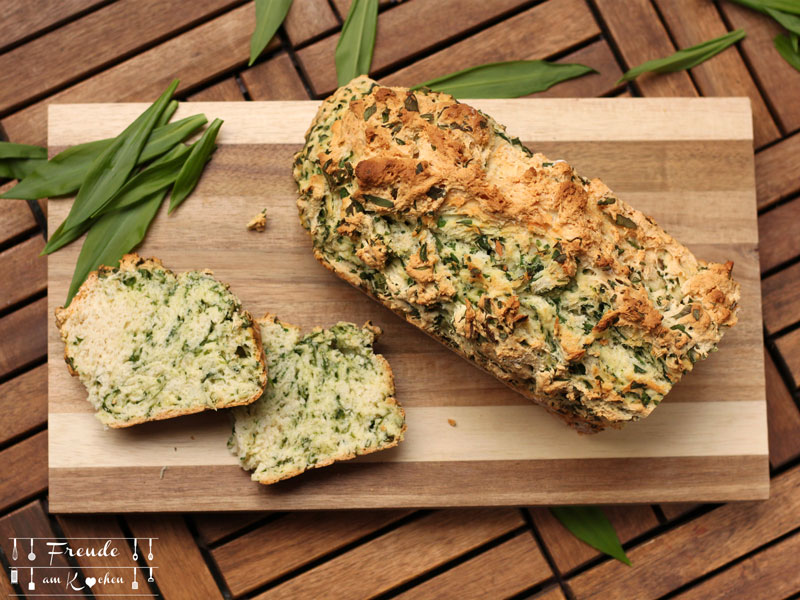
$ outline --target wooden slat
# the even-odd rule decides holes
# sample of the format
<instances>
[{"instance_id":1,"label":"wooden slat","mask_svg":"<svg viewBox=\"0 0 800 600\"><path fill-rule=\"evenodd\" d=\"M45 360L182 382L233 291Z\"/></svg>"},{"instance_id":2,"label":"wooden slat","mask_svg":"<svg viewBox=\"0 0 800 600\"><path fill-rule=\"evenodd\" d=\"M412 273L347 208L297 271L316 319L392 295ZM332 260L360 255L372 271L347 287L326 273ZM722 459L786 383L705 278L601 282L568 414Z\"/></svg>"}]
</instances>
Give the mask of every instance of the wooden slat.
<instances>
[{"instance_id":1,"label":"wooden slat","mask_svg":"<svg viewBox=\"0 0 800 600\"><path fill-rule=\"evenodd\" d=\"M676 49L671 41L650 0L630 0L626 2L615 0L597 0L596 4L611 33L618 48L627 64L627 68L632 68L648 60L660 58L672 54ZM647 96L695 96L697 93L688 74L684 71L667 74L645 74L637 78L634 84Z\"/></svg>"},{"instance_id":2,"label":"wooden slat","mask_svg":"<svg viewBox=\"0 0 800 600\"><path fill-rule=\"evenodd\" d=\"M601 96L609 93L618 87L616 84L622 73L610 47L605 40L600 40L565 56L555 62L562 63L577 63L590 66L599 72L564 82L553 87L546 91L531 95L528 97L586 97Z\"/></svg>"},{"instance_id":3,"label":"wooden slat","mask_svg":"<svg viewBox=\"0 0 800 600\"><path fill-rule=\"evenodd\" d=\"M519 593L529 587L538 584L553 576L550 569L530 532L526 531L519 535L411 589L396 598L407 600L439 600L447 598L506 598Z\"/></svg>"},{"instance_id":4,"label":"wooden slat","mask_svg":"<svg viewBox=\"0 0 800 600\"><path fill-rule=\"evenodd\" d=\"M773 467L778 467L800 454L800 412L778 371L769 353L765 351L766 388L767 392L770 458L770 462Z\"/></svg>"},{"instance_id":5,"label":"wooden slat","mask_svg":"<svg viewBox=\"0 0 800 600\"><path fill-rule=\"evenodd\" d=\"M47 106L51 102L151 101L167 87L176 74L180 74L181 90L195 88L238 65L245 64L248 57L249 40L252 33L254 16L253 3L248 3L100 73L86 80L5 118L3 124L11 140L21 143L46 144ZM270 47L277 47L280 41L275 37Z\"/></svg>"},{"instance_id":6,"label":"wooden slat","mask_svg":"<svg viewBox=\"0 0 800 600\"><path fill-rule=\"evenodd\" d=\"M0 244L3 244L12 238L29 232L36 228L37 224L33 215L26 201L22 200L2 200L2 205L3 215L0 221ZM6 186L10 189L11 185Z\"/></svg>"},{"instance_id":7,"label":"wooden slat","mask_svg":"<svg viewBox=\"0 0 800 600\"><path fill-rule=\"evenodd\" d=\"M47 302L46 298L42 298L0 319L0 366L0 376L4 376L10 372L44 356L46 352L46 333L47 327L46 316Z\"/></svg>"},{"instance_id":8,"label":"wooden slat","mask_svg":"<svg viewBox=\"0 0 800 600\"><path fill-rule=\"evenodd\" d=\"M193 0L189 2L163 2L159 0L119 0L0 56L0 111L5 111L71 82L151 43L168 37L174 32L189 26L208 15L229 8L237 0Z\"/></svg>"},{"instance_id":9,"label":"wooden slat","mask_svg":"<svg viewBox=\"0 0 800 600\"><path fill-rule=\"evenodd\" d=\"M4 442L42 425L47 421L47 365L41 365L0 385L0 443Z\"/></svg>"},{"instance_id":10,"label":"wooden slat","mask_svg":"<svg viewBox=\"0 0 800 600\"><path fill-rule=\"evenodd\" d=\"M10 566L19 566L19 583L24 593L30 597L55 597L68 591L74 597L86 597L87 588L83 584L83 576L77 571L78 578L72 580L78 590L68 589L66 583L68 575L72 578L76 573L75 569L70 568L64 554L58 553L51 556L44 540L38 539L33 541L34 560L30 561L28 555L31 549L30 538L51 538L56 537L41 502L37 500L18 509L0 519L0 545ZM31 579L31 567L60 567L55 569L33 569L35 589L29 591L28 583ZM44 578L58 576L62 579L60 583L47 583ZM17 560L13 558L14 537L21 538L17 540Z\"/></svg>"},{"instance_id":11,"label":"wooden slat","mask_svg":"<svg viewBox=\"0 0 800 600\"><path fill-rule=\"evenodd\" d=\"M554 586L536 595L532 596L530 600L568 600L559 586Z\"/></svg>"},{"instance_id":12,"label":"wooden slat","mask_svg":"<svg viewBox=\"0 0 800 600\"><path fill-rule=\"evenodd\" d=\"M213 102L228 101L237 101L244 100L244 97L235 78L228 78L189 96L187 100L194 101L209 101Z\"/></svg>"},{"instance_id":13,"label":"wooden slat","mask_svg":"<svg viewBox=\"0 0 800 600\"><path fill-rule=\"evenodd\" d=\"M601 33L587 5L581 0L551 0L501 22L393 73L381 79L385 84L409 86L419 84L440 75L483 63L517 59L537 59L544 58ZM399 12L398 8L390 11L387 15ZM484 4L492 6L499 3L489 2ZM400 36L398 43L406 36Z\"/></svg>"},{"instance_id":14,"label":"wooden slat","mask_svg":"<svg viewBox=\"0 0 800 600\"><path fill-rule=\"evenodd\" d=\"M41 492L48 486L47 461L47 432L43 431L11 446L0 452L0 463L3 467L3 476L0 480L0 510Z\"/></svg>"},{"instance_id":15,"label":"wooden slat","mask_svg":"<svg viewBox=\"0 0 800 600\"><path fill-rule=\"evenodd\" d=\"M734 49L730 49L691 69L691 73L702 95L707 96L747 96L751 99L753 113L755 146L759 147L780 137L781 135L740 54ZM675 42L681 48L692 46L727 33L727 29L714 4L705 0L655 0Z\"/></svg>"},{"instance_id":16,"label":"wooden slat","mask_svg":"<svg viewBox=\"0 0 800 600\"><path fill-rule=\"evenodd\" d=\"M232 594L237 597L253 590L305 564L356 540L407 515L411 511L360 511L356 512L309 512L293 513L275 520L213 550L212 554Z\"/></svg>"},{"instance_id":17,"label":"wooden slat","mask_svg":"<svg viewBox=\"0 0 800 600\"><path fill-rule=\"evenodd\" d=\"M34 235L33 237L0 253L0 309L6 308L46 289L47 283L47 258L38 256L45 244L42 235Z\"/></svg>"},{"instance_id":18,"label":"wooden slat","mask_svg":"<svg viewBox=\"0 0 800 600\"><path fill-rule=\"evenodd\" d=\"M794 331L777 339L776 342L777 347L782 357L786 363L792 375L795 387L800 386L800 329L795 329Z\"/></svg>"},{"instance_id":19,"label":"wooden slat","mask_svg":"<svg viewBox=\"0 0 800 600\"><path fill-rule=\"evenodd\" d=\"M547 508L538 508L531 510L531 514L544 543L560 571L565 573L601 555L598 551L569 533ZM602 509L614 527L623 544L657 526L658 521L652 509L646 505L634 505L630 506L607 506Z\"/></svg>"},{"instance_id":20,"label":"wooden slat","mask_svg":"<svg viewBox=\"0 0 800 600\"><path fill-rule=\"evenodd\" d=\"M691 503L670 503L660 505L660 507L665 516L669 520L673 520L684 515L700 506L699 504Z\"/></svg>"},{"instance_id":21,"label":"wooden slat","mask_svg":"<svg viewBox=\"0 0 800 600\"><path fill-rule=\"evenodd\" d=\"M242 512L240 513L199 513L191 516L200 539L207 545L214 544L226 536L233 534L271 514L267 512Z\"/></svg>"},{"instance_id":22,"label":"wooden slat","mask_svg":"<svg viewBox=\"0 0 800 600\"><path fill-rule=\"evenodd\" d=\"M306 597L324 597L329 600L372 596L389 590L523 524L522 518L518 511L503 509L446 510L433 513L377 538L257 596L257 600Z\"/></svg>"},{"instance_id":23,"label":"wooden slat","mask_svg":"<svg viewBox=\"0 0 800 600\"><path fill-rule=\"evenodd\" d=\"M9 577L4 569L0 569L0 593L3 597L8 598L17 593L10 581Z\"/></svg>"},{"instance_id":24,"label":"wooden slat","mask_svg":"<svg viewBox=\"0 0 800 600\"><path fill-rule=\"evenodd\" d=\"M335 28L340 24L327 0L295 0L284 22L283 26L293 46L296 46Z\"/></svg>"},{"instance_id":25,"label":"wooden slat","mask_svg":"<svg viewBox=\"0 0 800 600\"><path fill-rule=\"evenodd\" d=\"M241 72L241 78L253 100L308 100L308 94L288 54L282 53L249 69Z\"/></svg>"},{"instance_id":26,"label":"wooden slat","mask_svg":"<svg viewBox=\"0 0 800 600\"><path fill-rule=\"evenodd\" d=\"M522 0L494 0L490 2L474 2L466 3L459 0L440 0L436 2L408 2L381 13L379 17L378 31L372 63L372 72L378 71L442 42L483 21L497 17L523 3ZM337 87L334 54L339 35L333 35L300 50L297 55L310 79L315 94L326 94ZM535 42L535 38L527 38L526 43ZM502 48L491 48L495 53ZM561 23L567 28L568 23Z\"/></svg>"},{"instance_id":27,"label":"wooden slat","mask_svg":"<svg viewBox=\"0 0 800 600\"><path fill-rule=\"evenodd\" d=\"M757 598L780 598L794 596L800 589L800 568L798 568L798 556L800 556L800 532L754 555L675 597L681 600L751 600Z\"/></svg>"},{"instance_id":28,"label":"wooden slat","mask_svg":"<svg viewBox=\"0 0 800 600\"><path fill-rule=\"evenodd\" d=\"M755 159L758 206L759 210L768 207L780 200L800 191L800 178L796 177L797 169L797 158L800 154L800 133L796 133L772 146L757 153Z\"/></svg>"},{"instance_id":29,"label":"wooden slat","mask_svg":"<svg viewBox=\"0 0 800 600\"><path fill-rule=\"evenodd\" d=\"M772 19L756 11L748 9L734 2L719 2L719 7L727 17L733 27L746 29L747 37L740 43L741 48L764 92L784 132L793 131L800 127L800 104L797 100L800 95L800 78L797 71L782 58L773 46L773 37L786 31Z\"/></svg>"},{"instance_id":30,"label":"wooden slat","mask_svg":"<svg viewBox=\"0 0 800 600\"><path fill-rule=\"evenodd\" d=\"M762 272L769 270L800 255L800 198L779 206L760 216L758 220L760 249L760 264Z\"/></svg>"},{"instance_id":31,"label":"wooden slat","mask_svg":"<svg viewBox=\"0 0 800 600\"><path fill-rule=\"evenodd\" d=\"M126 540L120 538L126 537L116 518L112 516L94 515L90 516L57 516L58 523L73 549L84 545L96 548L102 547L105 539L110 541L109 547L118 550L115 557L111 551L107 556L78 556L74 558L85 575L101 579L105 573L109 573L109 580L99 582L91 589L96 597L103 598L107 595L130 595L134 593L146 593L150 591L145 577L138 571L136 579L140 589L136 592L132 591L131 586L133 579L133 568L136 564L132 557L131 550ZM129 569L105 569L100 567L132 567ZM79 538L94 538L98 541L79 540ZM121 582L115 579L121 577Z\"/></svg>"},{"instance_id":32,"label":"wooden slat","mask_svg":"<svg viewBox=\"0 0 800 600\"><path fill-rule=\"evenodd\" d=\"M0 22L0 50L23 39L33 35L42 30L69 19L75 15L88 10L102 3L106 0L51 0L47 2L26 0L5 0L3 4L3 18Z\"/></svg>"},{"instance_id":33,"label":"wooden slat","mask_svg":"<svg viewBox=\"0 0 800 600\"><path fill-rule=\"evenodd\" d=\"M773 333L796 323L800 318L800 280L800 262L764 279L762 284L764 325L769 333Z\"/></svg>"},{"instance_id":34,"label":"wooden slat","mask_svg":"<svg viewBox=\"0 0 800 600\"><path fill-rule=\"evenodd\" d=\"M634 566L629 567L614 560L610 560L568 581L577 599L623 597L644 600L661 596L800 526L800 495L796 492L800 484L800 466L773 479L770 499L760 503L727 504L638 546L626 552Z\"/></svg>"},{"instance_id":35,"label":"wooden slat","mask_svg":"<svg viewBox=\"0 0 800 600\"><path fill-rule=\"evenodd\" d=\"M138 538L158 538L153 544L153 561L149 560L148 555L143 552L141 554L149 566L155 567L153 576L164 600L176 600L200 598L210 600L223 598L222 592L218 587L188 529L182 516L174 515L155 515L127 517L127 522L134 536Z\"/></svg>"}]
</instances>

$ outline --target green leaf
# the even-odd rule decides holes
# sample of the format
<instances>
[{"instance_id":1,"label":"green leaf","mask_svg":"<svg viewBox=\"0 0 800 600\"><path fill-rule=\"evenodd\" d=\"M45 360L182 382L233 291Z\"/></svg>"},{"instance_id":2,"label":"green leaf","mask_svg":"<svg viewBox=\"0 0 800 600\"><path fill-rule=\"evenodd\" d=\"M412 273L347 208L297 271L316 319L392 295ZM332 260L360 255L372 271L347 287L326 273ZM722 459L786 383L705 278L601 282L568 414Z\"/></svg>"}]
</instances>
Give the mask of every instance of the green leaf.
<instances>
[{"instance_id":1,"label":"green leaf","mask_svg":"<svg viewBox=\"0 0 800 600\"><path fill-rule=\"evenodd\" d=\"M65 150L43 164L0 198L35 199L69 195L77 192L93 161L115 141L110 138L77 145ZM163 126L154 130L140 156L137 164L140 165L163 154L180 142L189 137L208 122L204 114L192 116Z\"/></svg>"},{"instance_id":2,"label":"green leaf","mask_svg":"<svg viewBox=\"0 0 800 600\"><path fill-rule=\"evenodd\" d=\"M200 140L193 144L190 155L186 159L175 182L170 200L169 213L179 206L192 191L197 184L207 161L216 148L215 143L216 138L223 121L219 119L215 119L204 133Z\"/></svg>"},{"instance_id":3,"label":"green leaf","mask_svg":"<svg viewBox=\"0 0 800 600\"><path fill-rule=\"evenodd\" d=\"M800 16L794 15L770 8L766 9L766 13L786 29L796 35L800 35Z\"/></svg>"},{"instance_id":4,"label":"green leaf","mask_svg":"<svg viewBox=\"0 0 800 600\"><path fill-rule=\"evenodd\" d=\"M67 307L91 271L102 265L114 266L127 253L134 249L143 239L168 190L164 189L151 195L139 203L122 210L109 213L101 217L91 228L84 242L79 255L65 304Z\"/></svg>"},{"instance_id":5,"label":"green leaf","mask_svg":"<svg viewBox=\"0 0 800 600\"><path fill-rule=\"evenodd\" d=\"M592 68L577 64L561 64L538 60L525 60L491 63L469 68L436 78L411 88L416 89L425 87L450 94L457 98L512 98L546 90L557 83L593 72Z\"/></svg>"},{"instance_id":6,"label":"green leaf","mask_svg":"<svg viewBox=\"0 0 800 600\"><path fill-rule=\"evenodd\" d=\"M339 86L345 85L357 76L368 74L371 66L376 36L378 13L378 0L353 0L346 20L343 26L335 52L335 61Z\"/></svg>"},{"instance_id":7,"label":"green leaf","mask_svg":"<svg viewBox=\"0 0 800 600\"><path fill-rule=\"evenodd\" d=\"M80 188L64 224L65 230L76 227L88 219L107 203L116 192L121 188L136 165L148 139L178 86L176 79L162 95L116 138L108 148L92 163ZM57 240L51 239L48 245Z\"/></svg>"},{"instance_id":8,"label":"green leaf","mask_svg":"<svg viewBox=\"0 0 800 600\"><path fill-rule=\"evenodd\" d=\"M734 2L757 11L768 14L768 9L772 9L777 11L781 11L785 13L791 13L800 15L800 4L795 0L731 0Z\"/></svg>"},{"instance_id":9,"label":"green leaf","mask_svg":"<svg viewBox=\"0 0 800 600\"><path fill-rule=\"evenodd\" d=\"M43 164L47 162L46 158L6 158L0 160L0 178L19 179L23 179L29 175Z\"/></svg>"},{"instance_id":10,"label":"green leaf","mask_svg":"<svg viewBox=\"0 0 800 600\"><path fill-rule=\"evenodd\" d=\"M160 127L164 126L168 123L176 111L179 105L178 100L171 100L168 104L161 116L154 127L154 131Z\"/></svg>"},{"instance_id":11,"label":"green leaf","mask_svg":"<svg viewBox=\"0 0 800 600\"><path fill-rule=\"evenodd\" d=\"M182 144L178 144L169 152L129 179L108 204L91 217L95 218L110 212L125 209L147 198L155 193L166 189L175 182L190 152L190 148Z\"/></svg>"},{"instance_id":12,"label":"green leaf","mask_svg":"<svg viewBox=\"0 0 800 600\"><path fill-rule=\"evenodd\" d=\"M18 159L22 158L47 159L47 149L43 147L30 145L12 143L10 142L0 142L0 159Z\"/></svg>"},{"instance_id":13,"label":"green leaf","mask_svg":"<svg viewBox=\"0 0 800 600\"><path fill-rule=\"evenodd\" d=\"M256 8L256 26L251 38L250 58L248 66L252 66L257 59L267 46L274 36L277 30L283 22L292 4L292 0L255 0Z\"/></svg>"},{"instance_id":14,"label":"green leaf","mask_svg":"<svg viewBox=\"0 0 800 600\"><path fill-rule=\"evenodd\" d=\"M745 31L740 29L719 37L679 51L667 57L648 61L626 72L617 83L633 80L641 74L647 72L655 72L659 73L672 72L688 69L697 65L711 58L745 37Z\"/></svg>"},{"instance_id":15,"label":"green leaf","mask_svg":"<svg viewBox=\"0 0 800 600\"><path fill-rule=\"evenodd\" d=\"M779 34L773 39L775 47L784 59L793 67L800 72L800 52L798 52L793 41L783 34Z\"/></svg>"},{"instance_id":16,"label":"green leaf","mask_svg":"<svg viewBox=\"0 0 800 600\"><path fill-rule=\"evenodd\" d=\"M623 549L615 530L602 511L598 507L582 506L566 506L564 507L551 507L550 511L570 532L583 541L591 546L629 566L632 565Z\"/></svg>"},{"instance_id":17,"label":"green leaf","mask_svg":"<svg viewBox=\"0 0 800 600\"><path fill-rule=\"evenodd\" d=\"M790 34L790 38L791 46L794 50L796 53L800 53L800 36L796 34Z\"/></svg>"}]
</instances>

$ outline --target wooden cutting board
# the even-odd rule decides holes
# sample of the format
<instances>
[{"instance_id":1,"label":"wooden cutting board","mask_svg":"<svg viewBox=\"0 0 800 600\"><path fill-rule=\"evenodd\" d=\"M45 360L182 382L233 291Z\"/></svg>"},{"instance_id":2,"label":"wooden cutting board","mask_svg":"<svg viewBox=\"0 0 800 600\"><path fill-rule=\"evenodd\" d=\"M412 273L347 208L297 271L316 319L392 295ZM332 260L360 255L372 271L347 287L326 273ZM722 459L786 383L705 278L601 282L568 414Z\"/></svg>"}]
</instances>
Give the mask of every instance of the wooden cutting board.
<instances>
[{"instance_id":1,"label":"wooden cutting board","mask_svg":"<svg viewBox=\"0 0 800 600\"><path fill-rule=\"evenodd\" d=\"M360 324L370 319L385 330L377 348L394 367L398 399L407 410L408 436L398 448L315 471L270 487L253 483L225 447L231 424L225 413L207 413L106 432L94 417L81 383L68 375L53 317L49 323L49 445L50 509L55 512L173 511L674 502L766 499L769 489L767 433L751 116L748 99L665 99L559 99L474 101L535 150L570 162L585 176L599 176L624 199L646 213L705 260L735 260L734 276L742 285L740 323L726 334L719 351L688 375L648 419L617 431L581 436L329 273L312 257L310 239L298 222L290 163L317 108L314 102L191 103L182 105L175 118L199 112L225 119L217 151L195 193L172 215L160 213L139 253L159 257L173 270L212 268L256 317L268 311L305 328L348 320ZM49 116L50 153L73 144L115 135L144 109L144 104L51 105ZM80 246L77 242L49 257L49 314L64 300ZM49 202L49 230L53 232L68 212L71 200ZM246 222L265 206L268 210L266 233L248 232Z\"/></svg>"}]
</instances>

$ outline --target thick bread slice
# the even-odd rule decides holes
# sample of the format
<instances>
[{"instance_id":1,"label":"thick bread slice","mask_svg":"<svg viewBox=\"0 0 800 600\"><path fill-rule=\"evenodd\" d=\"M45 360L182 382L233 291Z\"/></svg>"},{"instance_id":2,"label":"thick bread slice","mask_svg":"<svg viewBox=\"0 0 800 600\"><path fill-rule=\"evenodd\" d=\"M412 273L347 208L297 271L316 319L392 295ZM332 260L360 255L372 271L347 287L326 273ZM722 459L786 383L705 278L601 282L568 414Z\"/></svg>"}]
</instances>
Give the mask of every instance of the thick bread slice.
<instances>
[{"instance_id":1,"label":"thick bread slice","mask_svg":"<svg viewBox=\"0 0 800 600\"><path fill-rule=\"evenodd\" d=\"M646 417L696 361L706 358L737 317L739 286L731 277L732 263L705 263L644 215L626 204L598 179L583 178L565 162L533 153L489 116L440 92L384 87L366 77L359 77L324 101L306 135L306 146L295 156L294 171L300 194L298 204L301 221L312 237L314 254L325 266L525 396L557 414L580 431L591 432Z\"/></svg>"},{"instance_id":2,"label":"thick bread slice","mask_svg":"<svg viewBox=\"0 0 800 600\"><path fill-rule=\"evenodd\" d=\"M235 296L207 270L173 274L156 258L146 259L131 253L123 257L117 267L103 266L90 274L69 306L56 309L56 322L65 345L65 359L71 373L78 376L87 389L98 419L107 426L118 428L202 411L251 403L261 396L266 380L266 368L258 330Z\"/></svg>"},{"instance_id":3,"label":"thick bread slice","mask_svg":"<svg viewBox=\"0 0 800 600\"><path fill-rule=\"evenodd\" d=\"M234 425L228 446L239 459L243 468L253 471L252 480L265 484L270 484L331 463L395 446L402 440L405 429L405 413L395 400L392 372L387 360L372 351L372 345L380 330L368 323L362 328L342 322L328 329L317 328L303 336L298 328L282 323L272 314L258 321L270 376L263 396L253 404L233 409Z\"/></svg>"}]
</instances>

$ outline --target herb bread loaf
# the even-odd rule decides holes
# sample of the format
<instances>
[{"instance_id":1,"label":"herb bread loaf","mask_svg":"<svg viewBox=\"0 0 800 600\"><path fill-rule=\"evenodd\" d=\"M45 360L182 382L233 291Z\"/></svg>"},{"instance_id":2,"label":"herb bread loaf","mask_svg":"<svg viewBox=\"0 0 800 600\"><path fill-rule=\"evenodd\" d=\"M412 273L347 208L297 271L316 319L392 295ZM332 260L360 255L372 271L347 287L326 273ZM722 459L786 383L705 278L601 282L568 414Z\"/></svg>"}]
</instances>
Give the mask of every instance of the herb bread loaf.
<instances>
[{"instance_id":1,"label":"herb bread loaf","mask_svg":"<svg viewBox=\"0 0 800 600\"><path fill-rule=\"evenodd\" d=\"M90 274L69 306L56 309L56 320L65 348L65 358L71 374L78 376L87 389L99 421L113 428L126 427L146 421L158 420L201 411L251 403L261 396L266 379L265 362L258 329L225 284L215 279L210 271L192 271L177 275L164 267L158 259L144 259L129 253L114 267L104 266Z\"/></svg>"},{"instance_id":2,"label":"herb bread loaf","mask_svg":"<svg viewBox=\"0 0 800 600\"><path fill-rule=\"evenodd\" d=\"M298 475L304 471L395 446L402 440L405 429L404 411L395 401L392 371L386 360L372 351L372 344L379 330L367 323L362 329L350 323L340 323L328 329L318 328L303 336L298 328L282 323L271 314L258 321L268 365L269 379L263 396L253 404L233 409L234 425L228 445L245 469L252 470L252 479L267 484Z\"/></svg>"},{"instance_id":3,"label":"herb bread loaf","mask_svg":"<svg viewBox=\"0 0 800 600\"><path fill-rule=\"evenodd\" d=\"M735 324L740 287L731 277L732 265L702 262L648 217L626 204L598 179L583 178L567 164L531 151L488 116L446 94L385 87L361 76L324 101L307 133L305 146L295 157L294 174L299 190L298 207L302 224L311 234L315 256L328 268L516 390L555 413L584 433L646 417L683 375L714 350L725 329Z\"/></svg>"}]
</instances>

